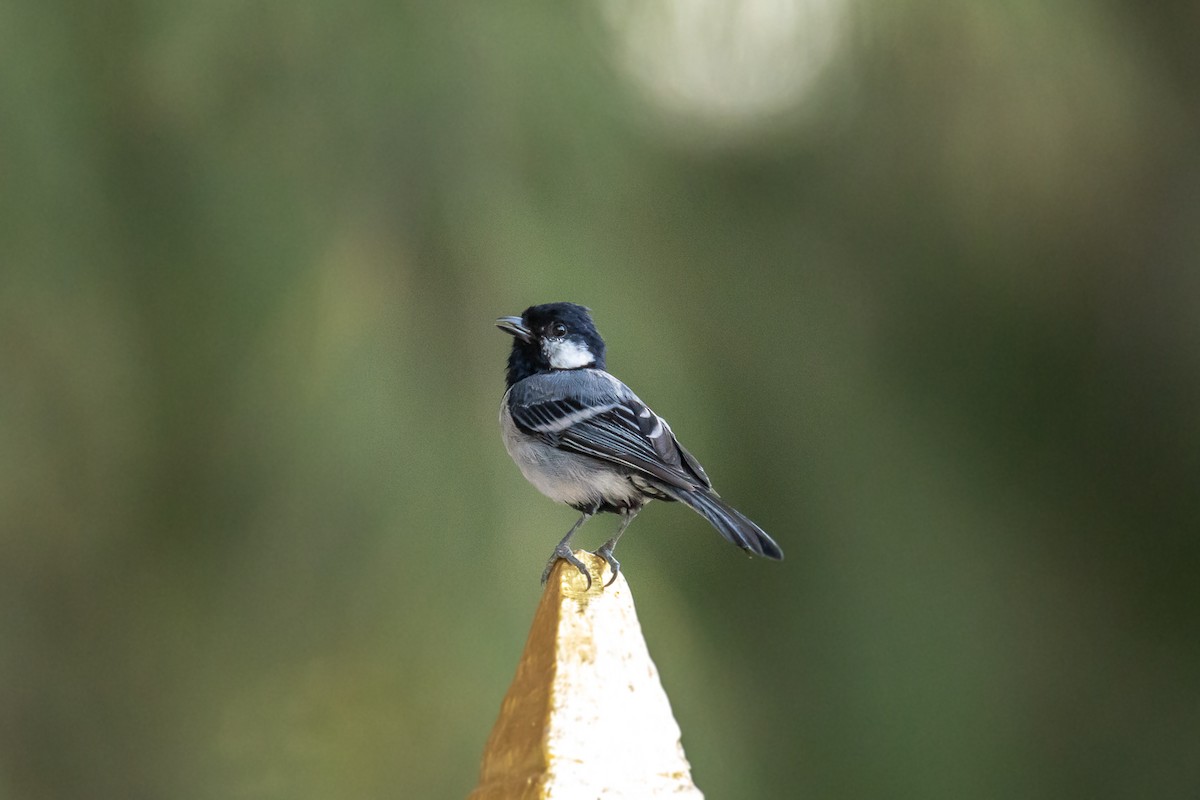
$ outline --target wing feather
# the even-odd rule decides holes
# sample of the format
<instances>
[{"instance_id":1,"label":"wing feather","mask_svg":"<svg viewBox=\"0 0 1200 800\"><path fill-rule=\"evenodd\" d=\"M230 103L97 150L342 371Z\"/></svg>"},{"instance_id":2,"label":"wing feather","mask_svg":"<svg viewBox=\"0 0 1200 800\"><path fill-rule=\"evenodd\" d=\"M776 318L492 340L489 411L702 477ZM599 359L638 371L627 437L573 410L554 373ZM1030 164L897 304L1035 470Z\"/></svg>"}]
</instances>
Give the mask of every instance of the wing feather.
<instances>
[{"instance_id":1,"label":"wing feather","mask_svg":"<svg viewBox=\"0 0 1200 800\"><path fill-rule=\"evenodd\" d=\"M563 378L555 378L555 384L524 387L522 393L511 397L510 412L518 427L557 447L621 465L681 489L711 488L711 483L698 461L678 443L668 424L616 379L597 370L575 371L573 383Z\"/></svg>"}]
</instances>

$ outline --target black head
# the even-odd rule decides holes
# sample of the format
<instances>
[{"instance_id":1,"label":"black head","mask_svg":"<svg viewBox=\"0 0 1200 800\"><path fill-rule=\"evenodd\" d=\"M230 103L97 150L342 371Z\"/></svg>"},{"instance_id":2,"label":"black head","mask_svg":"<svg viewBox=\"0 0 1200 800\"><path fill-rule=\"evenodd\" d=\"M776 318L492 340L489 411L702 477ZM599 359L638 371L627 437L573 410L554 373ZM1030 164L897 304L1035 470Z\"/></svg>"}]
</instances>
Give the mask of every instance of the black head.
<instances>
[{"instance_id":1,"label":"black head","mask_svg":"<svg viewBox=\"0 0 1200 800\"><path fill-rule=\"evenodd\" d=\"M536 373L567 369L592 368L605 369L605 344L597 331L587 308L576 304L563 302L528 307L520 317L504 317L497 320L497 326L514 337L513 347L508 361L507 382L509 386Z\"/></svg>"}]
</instances>

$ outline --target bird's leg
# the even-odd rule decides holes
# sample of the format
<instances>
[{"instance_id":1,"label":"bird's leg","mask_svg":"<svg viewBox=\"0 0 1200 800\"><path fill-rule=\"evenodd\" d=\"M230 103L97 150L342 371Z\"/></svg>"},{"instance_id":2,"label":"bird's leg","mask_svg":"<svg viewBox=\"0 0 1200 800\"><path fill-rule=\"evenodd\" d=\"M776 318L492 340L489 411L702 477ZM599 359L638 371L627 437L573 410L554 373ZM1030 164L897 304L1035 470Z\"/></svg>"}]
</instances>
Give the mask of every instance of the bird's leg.
<instances>
[{"instance_id":1,"label":"bird's leg","mask_svg":"<svg viewBox=\"0 0 1200 800\"><path fill-rule=\"evenodd\" d=\"M641 509L626 509L622 514L622 522L616 534L599 548L594 554L604 559L612 569L612 576L605 586L611 585L616 579L620 571L620 562L613 556L613 551L622 535Z\"/></svg>"},{"instance_id":2,"label":"bird's leg","mask_svg":"<svg viewBox=\"0 0 1200 800\"><path fill-rule=\"evenodd\" d=\"M569 544L572 537L585 521L596 512L592 511L584 511L581 516L556 547L544 570L541 581L544 585L558 559L562 559L573 565L587 578L588 584L587 589L590 590L592 583L592 578L590 572L583 562L575 556Z\"/></svg>"}]
</instances>

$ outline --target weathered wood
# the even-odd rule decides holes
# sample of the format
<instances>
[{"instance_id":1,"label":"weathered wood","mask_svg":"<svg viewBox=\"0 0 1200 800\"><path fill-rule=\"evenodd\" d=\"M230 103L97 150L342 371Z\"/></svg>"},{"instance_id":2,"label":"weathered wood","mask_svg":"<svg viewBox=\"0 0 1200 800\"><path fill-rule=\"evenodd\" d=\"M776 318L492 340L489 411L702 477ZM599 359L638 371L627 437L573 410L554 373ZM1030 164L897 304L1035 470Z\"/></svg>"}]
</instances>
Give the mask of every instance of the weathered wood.
<instances>
[{"instance_id":1,"label":"weathered wood","mask_svg":"<svg viewBox=\"0 0 1200 800\"><path fill-rule=\"evenodd\" d=\"M610 588L602 586L612 575L605 561L585 551L575 552L593 571L592 589L576 569L560 560L548 579L517 671L485 749L478 786L468 800L596 800L600 798L674 798L678 800L702 800L703 794L694 786L680 740L681 734L642 635L627 582L621 574Z\"/></svg>"}]
</instances>

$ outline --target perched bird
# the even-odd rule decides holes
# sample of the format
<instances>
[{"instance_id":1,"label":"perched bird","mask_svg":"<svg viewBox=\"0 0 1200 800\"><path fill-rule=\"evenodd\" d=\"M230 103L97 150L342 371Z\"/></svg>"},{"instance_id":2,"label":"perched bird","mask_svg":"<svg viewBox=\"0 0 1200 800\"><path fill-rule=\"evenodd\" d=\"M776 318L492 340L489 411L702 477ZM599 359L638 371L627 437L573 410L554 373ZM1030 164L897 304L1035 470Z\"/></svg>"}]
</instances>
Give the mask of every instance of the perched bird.
<instances>
[{"instance_id":1,"label":"perched bird","mask_svg":"<svg viewBox=\"0 0 1200 800\"><path fill-rule=\"evenodd\" d=\"M519 317L501 317L495 325L514 337L506 375L507 390L502 401L500 420L505 447L528 481L549 498L573 507L582 514L554 550L543 574L544 583L558 558L570 562L591 581L591 574L570 548L570 539L587 519L600 512L618 513L622 518L618 532L595 552L611 566L614 581L621 568L613 553L620 537L643 506L652 499L683 502L708 520L722 536L750 553L778 560L784 558L781 549L760 527L719 498L700 463L678 443L669 425L649 408L626 385L605 370L605 345L586 308L572 303L553 303L530 307Z\"/></svg>"}]
</instances>

